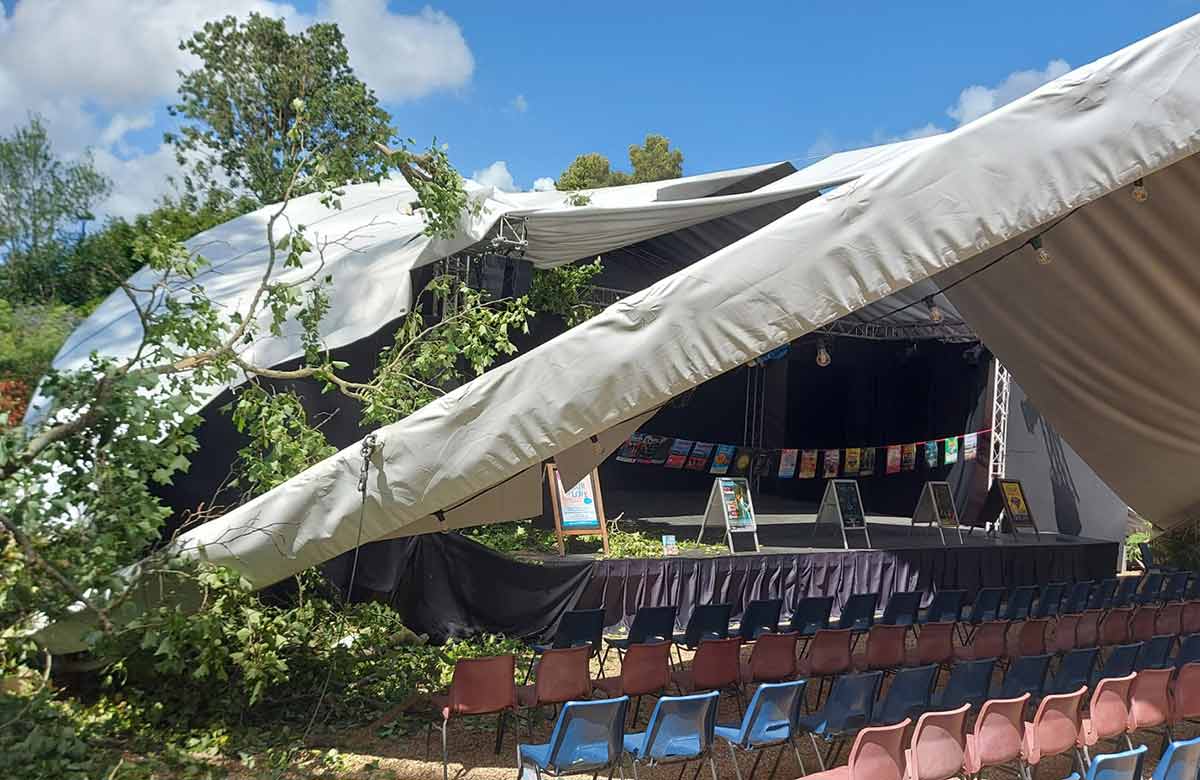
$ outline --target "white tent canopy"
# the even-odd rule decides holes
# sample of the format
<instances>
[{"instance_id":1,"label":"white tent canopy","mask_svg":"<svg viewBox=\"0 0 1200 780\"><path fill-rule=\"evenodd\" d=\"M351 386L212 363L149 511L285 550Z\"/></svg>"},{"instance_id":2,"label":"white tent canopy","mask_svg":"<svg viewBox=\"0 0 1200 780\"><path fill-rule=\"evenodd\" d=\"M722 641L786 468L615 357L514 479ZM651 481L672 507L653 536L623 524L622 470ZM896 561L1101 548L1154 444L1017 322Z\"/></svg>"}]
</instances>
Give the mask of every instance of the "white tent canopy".
<instances>
[{"instance_id":1,"label":"white tent canopy","mask_svg":"<svg viewBox=\"0 0 1200 780\"><path fill-rule=\"evenodd\" d=\"M1108 484L1138 511L1167 526L1195 517L1200 504L1200 441L1191 434L1200 422L1200 265L1192 257L1200 243L1200 222L1190 218L1200 191L1200 72L1200 19L1196 17L1064 76L1032 94L951 133L923 140L748 236L606 309L603 313L380 431L361 519L358 487L359 446L349 447L268 493L180 538L181 550L234 567L257 585L266 585L370 541L508 519L528 507L512 494L541 490L535 475L545 459L563 457L577 474L604 457L621 433L674 396L779 346L931 278L1024 387L1039 409ZM1039 235L1055 261L1040 266L1027 242ZM1143 177L1151 198L1142 204L1130 197L1131 184Z\"/></svg>"}]
</instances>

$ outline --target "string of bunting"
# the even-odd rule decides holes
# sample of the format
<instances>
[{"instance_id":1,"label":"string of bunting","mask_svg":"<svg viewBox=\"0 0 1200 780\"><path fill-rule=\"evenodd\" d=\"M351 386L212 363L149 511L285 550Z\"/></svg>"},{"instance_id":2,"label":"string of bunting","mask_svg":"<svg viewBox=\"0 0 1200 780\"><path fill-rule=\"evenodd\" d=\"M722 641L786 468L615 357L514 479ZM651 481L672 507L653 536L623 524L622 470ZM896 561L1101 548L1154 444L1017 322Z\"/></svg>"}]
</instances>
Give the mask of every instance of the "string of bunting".
<instances>
[{"instance_id":1,"label":"string of bunting","mask_svg":"<svg viewBox=\"0 0 1200 780\"><path fill-rule=\"evenodd\" d=\"M752 471L762 476L790 479L853 477L863 477L878 474L887 475L915 471L920 463L927 469L977 459L983 440L992 430L988 428L964 434L912 443L835 449L806 449L796 448L766 449L674 438L653 434L633 433L619 449L616 458L620 462L663 466L667 468L706 472L715 475L743 476ZM882 460L876 456L882 450Z\"/></svg>"}]
</instances>

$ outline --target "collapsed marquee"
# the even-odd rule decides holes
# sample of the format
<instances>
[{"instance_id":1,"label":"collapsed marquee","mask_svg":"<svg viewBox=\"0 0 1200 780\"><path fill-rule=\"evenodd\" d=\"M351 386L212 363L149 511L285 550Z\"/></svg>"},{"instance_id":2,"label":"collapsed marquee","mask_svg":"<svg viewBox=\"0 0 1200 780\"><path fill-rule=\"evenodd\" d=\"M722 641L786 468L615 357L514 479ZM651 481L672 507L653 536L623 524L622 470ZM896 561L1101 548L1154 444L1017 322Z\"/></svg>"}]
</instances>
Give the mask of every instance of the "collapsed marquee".
<instances>
[{"instance_id":1,"label":"collapsed marquee","mask_svg":"<svg viewBox=\"0 0 1200 780\"><path fill-rule=\"evenodd\" d=\"M671 233L706 247L705 225L731 226L754 209L779 209L781 215L605 309L602 313L376 433L364 506L358 488L361 446L354 444L262 496L177 538L180 552L232 567L261 587L342 554L362 543L527 517L541 513L542 464L553 458L568 485L606 458L662 405L691 388L814 331L852 324L881 327L924 316L914 306L932 295L978 334L1067 441L1131 507L1167 528L1200 515L1200 440L1190 434L1200 422L1200 266L1192 257L1200 243L1200 222L1190 217L1200 184L1200 16L1058 78L1035 92L953 132L919 141L839 155L795 173L786 163L593 192L588 205L571 206L565 193L503 193L471 187L481 208L451 241L426 238L420 216L405 213L412 191L398 181L349 188L341 212L326 212L311 195L289 204L288 217L335 241L326 259L335 279L324 337L332 348L366 337L412 306L412 271L498 235L505 220L522 220L525 258L542 267L560 265ZM265 208L193 239L213 265L201 283L230 310L244 306L262 271ZM136 317L122 297L113 295L76 331L55 360L56 369L78 367L94 349L118 357L131 351L139 336ZM248 359L265 366L299 355L298 332L256 342Z\"/></svg>"}]
</instances>

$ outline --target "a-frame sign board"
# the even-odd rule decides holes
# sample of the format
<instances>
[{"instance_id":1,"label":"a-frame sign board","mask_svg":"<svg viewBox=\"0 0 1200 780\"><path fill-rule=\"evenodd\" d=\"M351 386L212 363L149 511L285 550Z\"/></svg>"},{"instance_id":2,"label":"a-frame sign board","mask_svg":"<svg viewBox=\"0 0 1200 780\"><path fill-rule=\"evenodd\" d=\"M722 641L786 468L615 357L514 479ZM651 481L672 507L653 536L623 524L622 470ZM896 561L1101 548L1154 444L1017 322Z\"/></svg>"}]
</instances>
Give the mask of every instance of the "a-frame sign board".
<instances>
[{"instance_id":1,"label":"a-frame sign board","mask_svg":"<svg viewBox=\"0 0 1200 780\"><path fill-rule=\"evenodd\" d=\"M594 469L570 489L565 489L555 464L547 464L545 468L549 484L559 556L565 555L565 536L600 535L604 551L607 556L609 549L608 529L602 502L598 472Z\"/></svg>"},{"instance_id":2,"label":"a-frame sign board","mask_svg":"<svg viewBox=\"0 0 1200 780\"><path fill-rule=\"evenodd\" d=\"M867 548L872 547L858 484L857 480L834 479L828 481L814 525L814 535L819 526L824 523L836 524L841 531L844 548L849 549L847 532L860 532L864 534Z\"/></svg>"},{"instance_id":3,"label":"a-frame sign board","mask_svg":"<svg viewBox=\"0 0 1200 780\"><path fill-rule=\"evenodd\" d=\"M724 524L726 541L731 552L757 552L760 548L752 499L748 480L740 477L717 477L713 483L697 541L701 541L708 522Z\"/></svg>"},{"instance_id":4,"label":"a-frame sign board","mask_svg":"<svg viewBox=\"0 0 1200 780\"><path fill-rule=\"evenodd\" d=\"M920 525L937 526L943 545L946 545L946 528L958 532L959 544L963 544L963 537L954 498L948 482L942 481L930 481L925 483L913 516L911 530Z\"/></svg>"},{"instance_id":5,"label":"a-frame sign board","mask_svg":"<svg viewBox=\"0 0 1200 780\"><path fill-rule=\"evenodd\" d=\"M996 479L985 501L980 518L992 518L1001 517L1003 529L1016 537L1021 529L1032 529L1036 536L1040 537L1040 532L1037 527L1019 479Z\"/></svg>"}]
</instances>

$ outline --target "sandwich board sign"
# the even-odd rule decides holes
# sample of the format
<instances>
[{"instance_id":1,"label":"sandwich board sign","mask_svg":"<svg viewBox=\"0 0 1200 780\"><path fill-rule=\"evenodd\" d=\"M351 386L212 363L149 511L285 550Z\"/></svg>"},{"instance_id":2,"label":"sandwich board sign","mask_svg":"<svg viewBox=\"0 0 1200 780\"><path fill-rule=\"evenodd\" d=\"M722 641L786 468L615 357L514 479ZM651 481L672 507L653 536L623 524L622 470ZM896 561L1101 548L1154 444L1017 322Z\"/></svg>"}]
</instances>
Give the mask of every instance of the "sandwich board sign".
<instances>
[{"instance_id":1,"label":"sandwich board sign","mask_svg":"<svg viewBox=\"0 0 1200 780\"><path fill-rule=\"evenodd\" d=\"M1032 529L1036 536L1040 536L1020 480L999 478L994 481L983 506L982 517L987 518L1001 517L1005 529L1016 537L1021 529Z\"/></svg>"},{"instance_id":2,"label":"sandwich board sign","mask_svg":"<svg viewBox=\"0 0 1200 780\"><path fill-rule=\"evenodd\" d=\"M758 551L760 547L757 535L757 529L749 482L745 477L717 477L714 481L703 518L698 541L702 538L707 524L711 521L714 525L718 522L724 523L726 540L731 552Z\"/></svg>"},{"instance_id":3,"label":"sandwich board sign","mask_svg":"<svg viewBox=\"0 0 1200 780\"><path fill-rule=\"evenodd\" d=\"M941 536L942 544L946 544L946 528L958 531L959 543L963 544L963 538L953 494L947 481L927 481L923 488L912 519L912 530L918 525L928 525L937 527Z\"/></svg>"},{"instance_id":4,"label":"sandwich board sign","mask_svg":"<svg viewBox=\"0 0 1200 780\"><path fill-rule=\"evenodd\" d=\"M551 501L555 522L555 527L559 556L565 555L565 536L600 535L603 549L606 555L609 549L608 530L602 502L598 472L594 469L569 490L565 489L555 464L546 464L546 471L550 486Z\"/></svg>"},{"instance_id":5,"label":"sandwich board sign","mask_svg":"<svg viewBox=\"0 0 1200 780\"><path fill-rule=\"evenodd\" d=\"M863 532L868 549L871 544L861 497L857 480L833 479L827 482L825 490L814 525L814 536L821 523L832 523L838 525L842 535L844 548L849 549L847 532Z\"/></svg>"}]
</instances>

